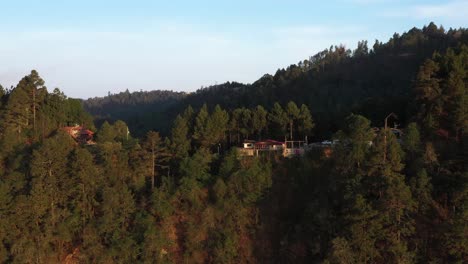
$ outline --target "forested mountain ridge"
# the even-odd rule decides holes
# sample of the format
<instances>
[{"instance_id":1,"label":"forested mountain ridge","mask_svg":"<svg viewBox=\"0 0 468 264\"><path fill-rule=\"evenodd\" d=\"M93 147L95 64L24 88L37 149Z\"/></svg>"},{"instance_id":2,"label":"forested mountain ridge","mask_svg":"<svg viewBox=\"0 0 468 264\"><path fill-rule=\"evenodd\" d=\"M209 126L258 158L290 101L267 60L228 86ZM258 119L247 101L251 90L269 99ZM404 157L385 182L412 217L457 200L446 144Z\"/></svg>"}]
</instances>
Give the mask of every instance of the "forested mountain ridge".
<instances>
[{"instance_id":1,"label":"forested mountain ridge","mask_svg":"<svg viewBox=\"0 0 468 264\"><path fill-rule=\"evenodd\" d=\"M358 108L360 114L337 113L341 117L333 121L339 129L330 130L330 125L317 117L303 99L255 104L245 97L246 103L239 106L225 98L225 105L215 104L217 92L248 95L255 86L231 83L202 90L192 95L184 95L168 109L175 116L166 137L153 130L138 138L121 119L94 127L92 116L85 112L79 100L67 98L60 90L48 91L44 80L34 70L10 89L0 88L0 262L11 263L322 263L332 264L355 263L468 263L468 64L468 45L454 42L452 46L422 61L412 77L404 110L412 116L406 119L387 112L373 122L365 117L376 115L376 106ZM243 156L236 147L247 139L301 139L321 131L329 131L334 142L326 152L321 148L311 148L303 155L289 158L270 152L254 156ZM402 133L399 138L387 127L382 127L382 118L387 119L389 127L398 121ZM86 140L78 140L73 131L85 132ZM259 82L274 82L275 76L265 76ZM117 96L131 100L127 92ZM399 112L395 104L391 111ZM299 74L307 75L312 69Z\"/></svg>"},{"instance_id":2,"label":"forested mountain ridge","mask_svg":"<svg viewBox=\"0 0 468 264\"><path fill-rule=\"evenodd\" d=\"M448 48L468 43L468 31L464 28L446 30L431 23L421 29L414 28L402 34L395 33L386 43L376 41L371 48L366 41L359 42L354 52L342 46L333 46L305 60L284 69L280 69L273 75L266 74L251 85L232 82L206 87L188 95L166 108L155 107L157 112L173 117L189 105L197 109L205 103L212 106L218 104L228 109L261 105L267 108L272 107L274 102L285 103L292 100L299 104L306 104L321 125L316 134L321 137L330 136L330 131L335 130L349 112L366 114L374 123L381 125L383 117L390 112L396 112L403 123L412 110L409 103L413 97L412 87L416 73L424 60L432 57L435 52L443 53ZM164 134L168 133L168 126L162 122L145 119L139 127L153 127ZM110 115L111 120L121 119L131 123L130 127L131 131L138 126L132 120L116 113L116 115ZM86 109L93 114L100 114L98 106L85 102ZM134 113L145 117L147 109L143 107L139 111L138 107L130 107Z\"/></svg>"},{"instance_id":3,"label":"forested mountain ridge","mask_svg":"<svg viewBox=\"0 0 468 264\"><path fill-rule=\"evenodd\" d=\"M188 95L183 92L163 91L159 90L146 92L147 91L134 92L130 93L127 89L124 93L110 94L105 97L101 97L89 98L83 102L84 109L94 115L95 119L99 124L106 120L112 122L118 120L125 120L132 130L139 135L143 135L145 131L154 130L160 130L167 131L171 124L172 118L166 114L169 108L180 101Z\"/></svg>"}]
</instances>

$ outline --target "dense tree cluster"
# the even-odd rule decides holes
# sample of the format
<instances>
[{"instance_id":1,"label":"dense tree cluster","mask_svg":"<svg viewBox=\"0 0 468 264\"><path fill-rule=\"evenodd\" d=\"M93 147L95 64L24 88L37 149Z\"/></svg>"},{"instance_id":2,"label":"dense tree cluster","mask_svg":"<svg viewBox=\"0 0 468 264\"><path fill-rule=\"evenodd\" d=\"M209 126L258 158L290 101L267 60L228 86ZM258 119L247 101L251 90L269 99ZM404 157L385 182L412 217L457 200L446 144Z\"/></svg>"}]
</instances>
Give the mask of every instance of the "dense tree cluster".
<instances>
[{"instance_id":1,"label":"dense tree cluster","mask_svg":"<svg viewBox=\"0 0 468 264\"><path fill-rule=\"evenodd\" d=\"M250 86L249 93L273 92L271 97L244 97L245 101L232 102L244 87L234 83L218 88L229 98L213 100L214 88L203 90L180 101L196 103L179 109L166 135L155 131L137 130L119 120L103 121L95 130L92 117L83 110L80 101L68 98L57 89L49 93L38 73L34 70L14 87L0 91L0 261L8 263L362 263L464 263L468 261L468 221L467 124L468 50L466 46L452 44L453 39L467 40L463 30L445 31L431 24L422 30L415 29L402 36L396 36L387 44L376 43L371 51L363 41L353 53L340 46L334 47L280 74L295 76L287 81L276 76L265 76L258 82L279 82L293 94L299 91L293 82L312 74L321 83L343 69L337 68L353 65L359 60L376 60L386 53L394 63L410 56L400 52L414 52L414 43L424 52L440 50L427 60L422 60L412 79L410 97L405 97L406 110L414 116L399 119L404 135L398 138L389 128L382 128L367 117L375 115L382 119L387 115L361 107L357 113L349 114L338 105L334 111L346 117L335 121L338 129L329 131L335 142L327 155L321 148L311 149L304 157L288 159L268 156L241 157L234 147L246 139L301 139L325 128L316 120L315 107L323 107L305 98L291 100L275 96L273 90ZM83 144L67 134L63 127L77 124L96 132L95 144ZM325 101L330 97L317 94L316 101ZM196 102L202 94L206 97L206 104ZM345 100L360 100L360 95ZM350 80L342 76L336 82Z\"/></svg>"},{"instance_id":2,"label":"dense tree cluster","mask_svg":"<svg viewBox=\"0 0 468 264\"><path fill-rule=\"evenodd\" d=\"M468 211L466 207L468 195L468 176L466 168L466 147L459 145L454 148L455 139L450 139L448 143L445 138L425 137L419 131L419 123L411 123L404 129L405 133L401 140L388 130L383 129L377 133L371 128L369 120L359 115L351 115L346 120L345 128L335 135L340 142L333 150L333 155L329 158L319 153L310 153L304 160L287 162L281 165L283 173L274 170L272 189L267 199L273 207L264 210L268 225L260 236L265 236L266 252L262 257L271 256L264 262L307 263L314 262L337 263L465 263L468 258L467 235Z\"/></svg>"},{"instance_id":3,"label":"dense tree cluster","mask_svg":"<svg viewBox=\"0 0 468 264\"><path fill-rule=\"evenodd\" d=\"M218 154L207 149L214 143L226 141L225 136L229 120L227 112L218 106L209 114L206 105L195 114L189 107L175 122L171 138L163 138L156 132L150 131L141 141L131 137L125 122L103 123L95 135L97 144L87 145L79 144L61 128L69 123L87 123L89 118L74 100L69 100L57 90L49 95L38 73L34 71L9 91L2 90L2 117L1 141L0 200L0 258L2 262L25 263L57 263L63 261L76 261L84 263L183 262L246 262L255 260L252 245L258 219L257 205L271 185L271 164L256 159L240 161L235 151ZM34 126L34 122L40 125L45 118L50 126ZM60 105L50 109L47 107L58 101ZM36 92L36 100L31 90Z\"/></svg>"},{"instance_id":4,"label":"dense tree cluster","mask_svg":"<svg viewBox=\"0 0 468 264\"><path fill-rule=\"evenodd\" d=\"M3 150L10 150L16 145L20 143L26 143L31 144L49 136L55 131L57 127L79 124L90 128L94 128L92 117L82 109L81 103L79 100L68 98L56 87L52 93L47 92L44 82L40 77L37 72L33 70L30 74L26 76L20 81L16 87L6 90L0 86L1 103L0 120L0 126L2 138L0 142Z\"/></svg>"},{"instance_id":5,"label":"dense tree cluster","mask_svg":"<svg viewBox=\"0 0 468 264\"><path fill-rule=\"evenodd\" d=\"M128 89L124 92L113 94L109 93L107 97L93 97L82 102L85 110L93 114L97 123L100 124L105 121L112 122L119 120L124 120L129 126L131 130L135 132L137 136L143 136L147 131L154 130L169 132L173 115L166 115L168 110L188 95L183 92L163 91L159 90L153 91L143 91L130 93Z\"/></svg>"},{"instance_id":6,"label":"dense tree cluster","mask_svg":"<svg viewBox=\"0 0 468 264\"><path fill-rule=\"evenodd\" d=\"M210 86L189 94L167 107L153 107L157 110L149 110L144 107L128 105L125 113L119 114L109 109L110 120L121 119L130 125L131 130L154 129L165 135L169 134L171 120L189 105L198 109L205 103L210 106L219 105L228 110L245 107L250 108L260 105L267 109L271 108L275 102L286 104L290 101L309 106L317 124L315 135L321 139L332 136L330 131L334 131L344 122L344 118L351 112L363 114L376 124L381 125L382 117L391 112L395 112L402 122L409 120L414 113L410 102L413 98L412 87L420 66L436 52L443 54L449 47L456 48L463 44L468 45L468 30L464 28L446 30L431 23L421 29L414 28L402 34L395 33L387 42L376 41L372 44L363 41L359 42L356 49L352 51L341 45L330 47L298 63L277 71L274 75L266 74L250 85L232 82ZM102 114L98 105L90 105L85 108L93 114ZM140 116L149 117L144 119L127 116L127 112L138 112ZM111 104L119 109L119 104ZM171 118L164 119L165 115Z\"/></svg>"},{"instance_id":7,"label":"dense tree cluster","mask_svg":"<svg viewBox=\"0 0 468 264\"><path fill-rule=\"evenodd\" d=\"M309 135L311 135L312 129L315 125L308 107L305 105L298 106L291 101L283 107L279 103L275 103L273 108L268 112L263 106L259 105L251 109L243 107L227 111L216 105L211 113L205 103L196 114L190 105L182 115L178 115L174 122L172 130L173 151L182 151L185 153L192 147L200 147L209 148L239 146L245 140L261 140L269 138L296 140L302 140ZM193 139L193 142L187 141Z\"/></svg>"},{"instance_id":8,"label":"dense tree cluster","mask_svg":"<svg viewBox=\"0 0 468 264\"><path fill-rule=\"evenodd\" d=\"M352 114L346 118L341 130L335 133L334 137L338 142L331 157L318 153L312 153L303 160L284 164L283 173L274 174L272 190L267 198L276 208L265 210L267 219L272 219L263 234L269 243L266 247L272 258L266 260L293 263L308 263L312 261L331 263L465 263L468 259L468 210L467 206L468 192L466 117L458 124L456 116L466 116L468 103L465 99L468 91L466 45L456 49L450 49L444 54L434 54L434 60L428 60L421 66L413 85L413 91L416 96L414 106L418 113L406 127L402 138L397 138L389 129L376 132L371 126L371 121L360 115ZM276 230L278 236L271 236ZM434 93L434 97L425 95Z\"/></svg>"},{"instance_id":9,"label":"dense tree cluster","mask_svg":"<svg viewBox=\"0 0 468 264\"><path fill-rule=\"evenodd\" d=\"M468 114L467 103L468 99L465 85L468 78L466 69L468 68L468 46L464 45L459 49L448 49L444 56L438 53L434 53L433 59L426 60L420 68L415 83L416 88L415 92L416 102L420 107L417 111L418 120L420 119L426 132L431 132L435 127L440 129L436 132L443 134L447 137L454 137L458 139L462 135L462 131L468 131Z\"/></svg>"}]
</instances>

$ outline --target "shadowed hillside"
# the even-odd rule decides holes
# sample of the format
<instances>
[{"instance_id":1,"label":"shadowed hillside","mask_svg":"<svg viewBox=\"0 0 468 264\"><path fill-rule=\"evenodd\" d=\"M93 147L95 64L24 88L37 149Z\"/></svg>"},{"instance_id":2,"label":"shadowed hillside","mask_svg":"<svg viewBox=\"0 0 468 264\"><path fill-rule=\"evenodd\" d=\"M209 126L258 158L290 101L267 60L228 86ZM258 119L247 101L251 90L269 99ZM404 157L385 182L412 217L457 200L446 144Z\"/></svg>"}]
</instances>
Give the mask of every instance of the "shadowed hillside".
<instances>
[{"instance_id":1,"label":"shadowed hillside","mask_svg":"<svg viewBox=\"0 0 468 264\"><path fill-rule=\"evenodd\" d=\"M315 135L321 137L330 136L329 130L336 130L338 125L349 112L366 114L375 124L380 124L388 112L396 112L402 122L406 120L409 113L413 111L409 103L413 97L411 90L415 75L424 60L432 57L435 51L443 53L447 48L468 43L468 31L464 28L446 30L431 23L421 29L414 28L402 34L395 33L393 37L384 43L376 40L374 44L370 44L365 41L359 42L357 48L352 51L342 46L332 46L302 61L279 70L273 75L266 74L252 84L244 84L232 82L211 86L189 94L184 94L166 91L122 93L98 99L89 99L84 102L85 108L100 119L114 120L121 119L128 123L132 131L139 130L156 129L164 134L168 132L168 122L189 105L196 109L200 108L204 102L212 106L218 104L228 109L261 105L269 109L275 102L284 103L294 101L300 104L304 103L310 108L321 128Z\"/></svg>"}]
</instances>

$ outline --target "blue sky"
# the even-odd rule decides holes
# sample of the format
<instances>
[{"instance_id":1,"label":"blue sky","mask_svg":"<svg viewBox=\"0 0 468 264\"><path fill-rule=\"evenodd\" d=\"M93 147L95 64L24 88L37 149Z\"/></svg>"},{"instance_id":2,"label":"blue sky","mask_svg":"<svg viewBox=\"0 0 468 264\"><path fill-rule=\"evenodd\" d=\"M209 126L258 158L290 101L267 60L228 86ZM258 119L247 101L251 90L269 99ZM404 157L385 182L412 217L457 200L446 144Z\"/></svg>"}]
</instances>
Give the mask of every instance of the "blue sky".
<instances>
[{"instance_id":1,"label":"blue sky","mask_svg":"<svg viewBox=\"0 0 468 264\"><path fill-rule=\"evenodd\" d=\"M285 0L189 1L146 1L63 0L59 1L37 0L0 0L0 84L6 87L14 85L32 69L36 69L45 80L50 91L57 86L69 96L84 98L106 95L109 91L115 93L128 89L132 91L163 89L182 91L193 91L203 86L230 81L251 83L266 73L273 73L279 68L284 68L334 44L343 44L352 49L359 40L367 39L371 47L376 38L385 42L396 32L401 33L415 26L420 27L432 21L447 28L468 27L468 0L427 1L411 0L337 0L319 1Z\"/></svg>"}]
</instances>

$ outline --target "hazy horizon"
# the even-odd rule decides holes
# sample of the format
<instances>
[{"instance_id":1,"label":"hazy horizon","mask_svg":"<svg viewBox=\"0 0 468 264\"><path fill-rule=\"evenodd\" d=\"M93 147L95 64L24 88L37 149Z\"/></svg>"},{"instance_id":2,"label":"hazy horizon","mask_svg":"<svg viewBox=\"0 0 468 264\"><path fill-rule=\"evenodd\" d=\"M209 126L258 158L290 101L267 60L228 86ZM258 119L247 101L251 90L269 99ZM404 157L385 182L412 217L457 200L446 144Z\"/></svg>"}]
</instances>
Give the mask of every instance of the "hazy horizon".
<instances>
[{"instance_id":1,"label":"hazy horizon","mask_svg":"<svg viewBox=\"0 0 468 264\"><path fill-rule=\"evenodd\" d=\"M273 74L280 68L284 68L331 46L342 44L353 50L359 40L368 40L370 49L376 39L386 42L395 32L400 34L414 27L422 27L432 21L446 29L466 26L468 21L468 1L397 1L375 0L345 0L313 3L308 1L281 2L269 1L222 3L216 1L156 3L142 1L137 5L123 1L103 1L96 3L85 1L78 3L62 3L58 1L17 1L2 4L3 20L0 31L4 37L0 47L0 84L7 88L16 83L35 68L43 78L49 90L59 87L68 96L82 99L126 91L169 90L191 92L202 87L230 81L252 83L266 73Z\"/></svg>"}]
</instances>

